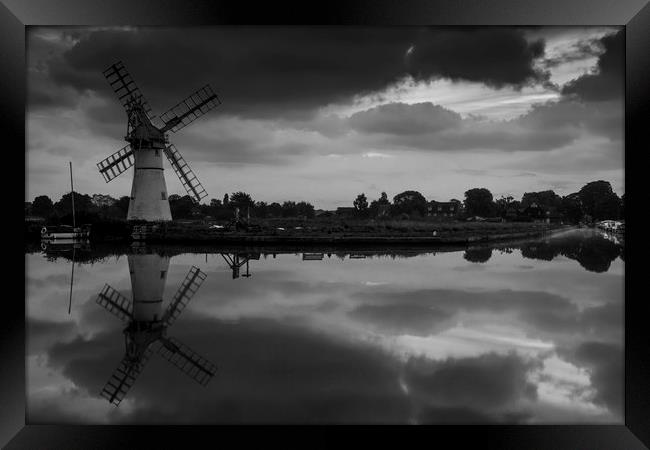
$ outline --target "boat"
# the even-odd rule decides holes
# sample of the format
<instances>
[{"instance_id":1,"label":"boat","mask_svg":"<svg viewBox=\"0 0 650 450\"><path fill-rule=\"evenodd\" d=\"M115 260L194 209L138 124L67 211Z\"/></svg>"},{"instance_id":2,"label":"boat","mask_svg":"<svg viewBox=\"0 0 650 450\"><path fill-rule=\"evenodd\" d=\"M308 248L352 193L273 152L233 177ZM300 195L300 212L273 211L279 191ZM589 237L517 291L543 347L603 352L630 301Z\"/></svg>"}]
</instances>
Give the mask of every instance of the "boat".
<instances>
[{"instance_id":1,"label":"boat","mask_svg":"<svg viewBox=\"0 0 650 450\"><path fill-rule=\"evenodd\" d=\"M91 225L87 224L77 227L76 225L74 201L74 195L72 173L72 165L70 161L71 196L73 225L43 226L41 230L41 241L67 241L70 243L87 240L90 238L90 233Z\"/></svg>"},{"instance_id":2,"label":"boat","mask_svg":"<svg viewBox=\"0 0 650 450\"><path fill-rule=\"evenodd\" d=\"M78 241L88 240L90 236L90 225L84 225L80 227L65 225L59 225L57 226L44 226L41 230L41 240L48 241L52 240L63 241L70 241L68 242L61 242L64 243L72 243Z\"/></svg>"}]
</instances>

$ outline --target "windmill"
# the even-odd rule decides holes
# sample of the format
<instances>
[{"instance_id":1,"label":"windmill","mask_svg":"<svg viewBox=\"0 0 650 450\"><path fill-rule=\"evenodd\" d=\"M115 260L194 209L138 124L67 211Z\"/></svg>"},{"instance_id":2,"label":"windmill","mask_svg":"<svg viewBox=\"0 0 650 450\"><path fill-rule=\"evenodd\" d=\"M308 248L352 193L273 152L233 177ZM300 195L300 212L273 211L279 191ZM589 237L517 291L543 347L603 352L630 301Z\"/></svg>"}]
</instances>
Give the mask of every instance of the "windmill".
<instances>
[{"instance_id":1,"label":"windmill","mask_svg":"<svg viewBox=\"0 0 650 450\"><path fill-rule=\"evenodd\" d=\"M125 342L125 355L101 391L101 395L116 406L121 402L152 355L157 353L204 387L216 372L216 366L177 339L167 336L168 329L177 319L206 278L206 274L196 267L192 266L164 313L161 316L163 292L170 258L154 254L136 254L128 256L133 298L133 302L107 284L98 295L96 302L127 324L124 330Z\"/></svg>"},{"instance_id":2,"label":"windmill","mask_svg":"<svg viewBox=\"0 0 650 450\"><path fill-rule=\"evenodd\" d=\"M167 132L177 132L213 108L222 103L209 85L202 87L159 117L153 116L151 108L123 63L119 61L108 68L103 73L125 110L128 118L126 140L128 144L96 165L107 183L134 165L134 175L127 216L127 220L134 220L151 222L172 220L163 171L162 153L164 153L188 194L198 202L208 194L192 170L173 144L169 144Z\"/></svg>"}]
</instances>

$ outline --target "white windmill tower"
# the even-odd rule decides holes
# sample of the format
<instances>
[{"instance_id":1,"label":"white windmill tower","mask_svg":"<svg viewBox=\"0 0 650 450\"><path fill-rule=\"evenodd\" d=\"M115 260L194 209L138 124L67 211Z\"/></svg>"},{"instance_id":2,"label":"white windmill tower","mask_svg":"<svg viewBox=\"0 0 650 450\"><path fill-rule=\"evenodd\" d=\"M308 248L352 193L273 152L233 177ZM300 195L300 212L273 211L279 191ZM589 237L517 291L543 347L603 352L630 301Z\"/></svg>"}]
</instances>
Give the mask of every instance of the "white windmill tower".
<instances>
[{"instance_id":1,"label":"white windmill tower","mask_svg":"<svg viewBox=\"0 0 650 450\"><path fill-rule=\"evenodd\" d=\"M122 62L117 62L103 72L107 80L117 95L128 116L127 132L125 139L129 144L96 165L107 183L134 165L134 175L127 216L127 220L154 222L172 220L163 171L162 152L167 157L188 194L198 202L208 195L194 173L175 147L168 142L167 132L177 132L222 102L207 84L157 118L153 116L151 108Z\"/></svg>"},{"instance_id":2,"label":"white windmill tower","mask_svg":"<svg viewBox=\"0 0 650 450\"><path fill-rule=\"evenodd\" d=\"M215 374L217 369L215 365L175 338L167 336L167 331L179 316L206 278L206 274L193 265L189 271L165 311L162 310L163 295L170 258L153 253L128 255L128 261L132 290L132 301L107 284L98 295L96 302L128 325L124 328L125 344L125 355L101 391L101 395L114 405L119 405L152 355L157 353L204 387Z\"/></svg>"}]
</instances>

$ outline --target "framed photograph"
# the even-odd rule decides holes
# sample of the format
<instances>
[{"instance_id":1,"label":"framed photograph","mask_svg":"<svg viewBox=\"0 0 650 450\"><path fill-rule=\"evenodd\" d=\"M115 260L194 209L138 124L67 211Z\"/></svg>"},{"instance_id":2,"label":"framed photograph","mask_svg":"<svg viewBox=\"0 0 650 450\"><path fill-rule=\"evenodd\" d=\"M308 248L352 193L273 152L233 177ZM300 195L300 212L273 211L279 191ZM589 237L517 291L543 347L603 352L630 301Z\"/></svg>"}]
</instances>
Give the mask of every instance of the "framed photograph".
<instances>
[{"instance_id":1,"label":"framed photograph","mask_svg":"<svg viewBox=\"0 0 650 450\"><path fill-rule=\"evenodd\" d=\"M385 0L338 2L309 7L288 2L260 4L208 2L2 0L0 6L1 108L10 175L24 167L24 303L6 295L2 332L2 397L0 443L7 448L167 448L224 438L304 443L322 439L340 443L337 431L371 429L372 436L435 439L455 448L646 449L650 447L650 361L643 282L642 191L650 79L650 8L647 1L412 1L400 6ZM255 434L230 425L256 426Z\"/></svg>"}]
</instances>

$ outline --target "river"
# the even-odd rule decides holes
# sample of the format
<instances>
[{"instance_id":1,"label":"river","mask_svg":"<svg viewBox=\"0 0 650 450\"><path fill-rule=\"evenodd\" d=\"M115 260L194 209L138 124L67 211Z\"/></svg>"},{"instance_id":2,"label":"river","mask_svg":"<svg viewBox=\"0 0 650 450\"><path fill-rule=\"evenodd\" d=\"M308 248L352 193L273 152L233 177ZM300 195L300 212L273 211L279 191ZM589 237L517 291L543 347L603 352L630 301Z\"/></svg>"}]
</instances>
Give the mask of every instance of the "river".
<instances>
[{"instance_id":1,"label":"river","mask_svg":"<svg viewBox=\"0 0 650 450\"><path fill-rule=\"evenodd\" d=\"M82 247L74 250L74 276L71 293L72 250L64 246L26 254L27 423L157 424L268 423L462 423L623 423L624 252L621 243L597 230L575 229L540 239L471 248L399 253L358 251L267 253L263 249L226 253L196 249L192 253L142 246L112 254Z\"/></svg>"}]
</instances>

